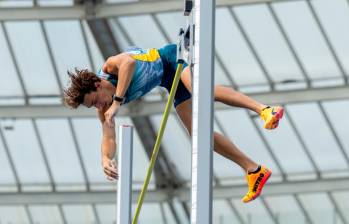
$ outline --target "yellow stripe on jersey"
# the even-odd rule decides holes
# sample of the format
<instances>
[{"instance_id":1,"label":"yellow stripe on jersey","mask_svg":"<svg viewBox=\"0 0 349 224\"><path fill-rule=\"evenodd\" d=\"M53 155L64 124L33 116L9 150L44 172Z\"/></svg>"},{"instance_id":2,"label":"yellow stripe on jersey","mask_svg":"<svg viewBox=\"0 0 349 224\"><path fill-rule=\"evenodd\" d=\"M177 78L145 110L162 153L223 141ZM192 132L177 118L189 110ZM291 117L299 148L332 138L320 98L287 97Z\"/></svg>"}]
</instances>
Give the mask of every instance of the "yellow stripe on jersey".
<instances>
[{"instance_id":1,"label":"yellow stripe on jersey","mask_svg":"<svg viewBox=\"0 0 349 224\"><path fill-rule=\"evenodd\" d=\"M160 56L157 49L153 48L154 49L149 49L147 53L141 54L135 54L131 55L132 57L133 58L137 60L148 62L152 62L157 61L160 57Z\"/></svg>"}]
</instances>

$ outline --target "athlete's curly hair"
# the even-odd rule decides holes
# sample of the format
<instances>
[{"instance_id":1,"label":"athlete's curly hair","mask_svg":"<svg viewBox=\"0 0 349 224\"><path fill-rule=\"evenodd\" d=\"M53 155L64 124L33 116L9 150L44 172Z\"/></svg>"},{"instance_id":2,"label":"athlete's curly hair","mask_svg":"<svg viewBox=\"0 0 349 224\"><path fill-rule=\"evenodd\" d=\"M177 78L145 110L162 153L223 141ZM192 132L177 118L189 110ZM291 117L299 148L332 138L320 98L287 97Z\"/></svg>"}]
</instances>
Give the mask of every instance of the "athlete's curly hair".
<instances>
[{"instance_id":1,"label":"athlete's curly hair","mask_svg":"<svg viewBox=\"0 0 349 224\"><path fill-rule=\"evenodd\" d=\"M65 90L64 88L63 100L64 104L68 107L75 109L81 104L83 103L84 98L85 94L87 94L97 89L95 85L96 82L101 82L101 78L97 77L95 73L91 72L86 69L78 70L80 69L75 68L75 72L71 72L69 71L67 72L70 79L69 85Z\"/></svg>"}]
</instances>

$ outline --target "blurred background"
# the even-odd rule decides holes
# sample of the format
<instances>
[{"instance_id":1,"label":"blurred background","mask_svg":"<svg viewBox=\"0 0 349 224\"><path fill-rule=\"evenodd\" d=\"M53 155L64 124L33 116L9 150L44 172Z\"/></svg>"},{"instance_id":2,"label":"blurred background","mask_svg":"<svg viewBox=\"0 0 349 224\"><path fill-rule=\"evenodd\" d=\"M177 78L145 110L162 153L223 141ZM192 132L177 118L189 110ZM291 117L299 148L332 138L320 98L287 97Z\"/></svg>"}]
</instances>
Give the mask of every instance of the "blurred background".
<instances>
[{"instance_id":1,"label":"blurred background","mask_svg":"<svg viewBox=\"0 0 349 224\"><path fill-rule=\"evenodd\" d=\"M271 168L274 173L260 198L247 205L240 200L247 190L243 172L238 166L218 155L214 154L214 168L213 223L218 224L342 224L349 223L349 110L349 0L216 0L215 83L232 87L270 105L280 104L285 106L286 114L278 129L273 131L263 130L260 118L249 111L216 104L214 120L215 130L226 135L254 160ZM148 48L158 48L168 43L176 43L178 30L186 24L182 14L183 0L0 0L0 224L99 224L116 223L116 184L106 180L102 171L100 155L101 127L93 109L67 110L61 103L62 90L68 83L67 70L86 68L96 72L100 69L107 57L123 51L129 46ZM190 210L191 156L190 139L176 115L171 114L157 163L140 217L140 223L155 223L176 224L189 223ZM163 89L156 89L140 100L125 106L116 119L117 125L127 124L135 126L133 170L133 200L135 201L143 182L167 95Z\"/></svg>"}]
</instances>

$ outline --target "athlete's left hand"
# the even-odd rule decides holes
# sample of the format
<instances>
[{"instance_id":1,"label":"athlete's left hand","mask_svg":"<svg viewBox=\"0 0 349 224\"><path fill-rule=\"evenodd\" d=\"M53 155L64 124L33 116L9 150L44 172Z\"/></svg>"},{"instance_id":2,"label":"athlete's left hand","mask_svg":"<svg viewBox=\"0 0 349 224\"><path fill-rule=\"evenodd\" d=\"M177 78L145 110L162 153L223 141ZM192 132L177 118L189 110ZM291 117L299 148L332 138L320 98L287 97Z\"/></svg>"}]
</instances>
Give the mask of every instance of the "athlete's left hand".
<instances>
[{"instance_id":1,"label":"athlete's left hand","mask_svg":"<svg viewBox=\"0 0 349 224\"><path fill-rule=\"evenodd\" d=\"M112 128L113 128L114 124L114 117L116 114L120 106L120 103L116 101L114 101L112 105L109 108L104 114L105 118L105 122L107 122L107 125Z\"/></svg>"}]
</instances>

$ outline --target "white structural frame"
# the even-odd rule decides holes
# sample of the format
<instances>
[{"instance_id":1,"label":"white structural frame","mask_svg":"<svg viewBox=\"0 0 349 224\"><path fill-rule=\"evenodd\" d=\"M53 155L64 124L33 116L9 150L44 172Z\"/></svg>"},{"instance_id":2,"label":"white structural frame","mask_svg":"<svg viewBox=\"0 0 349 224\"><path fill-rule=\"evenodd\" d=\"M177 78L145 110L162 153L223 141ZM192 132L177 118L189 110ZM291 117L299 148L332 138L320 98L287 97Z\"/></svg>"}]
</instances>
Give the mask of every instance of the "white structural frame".
<instances>
[{"instance_id":1,"label":"white structural frame","mask_svg":"<svg viewBox=\"0 0 349 224\"><path fill-rule=\"evenodd\" d=\"M132 192L132 172L133 156L132 158L133 152L133 127L128 125L119 125L118 144L118 157L116 158L118 162L118 168L119 176L117 192L117 224L127 224L131 223L131 214L132 196L131 198Z\"/></svg>"},{"instance_id":2,"label":"white structural frame","mask_svg":"<svg viewBox=\"0 0 349 224\"><path fill-rule=\"evenodd\" d=\"M277 91L262 93L246 94L260 102L270 105L301 103L336 100L345 100L349 99L349 88L346 86L337 86L333 87L328 87L305 89L282 91ZM8 105L6 106L0 106L0 116L2 119L19 118L62 118L96 117L96 111L83 107L76 110L72 110L67 108L62 105L32 105L28 106L14 105ZM120 108L117 116L144 116L157 114L161 114L166 103L161 101L147 102L142 101L142 102L131 103ZM215 110L231 109L232 110L236 108L228 106L216 102L215 106Z\"/></svg>"},{"instance_id":3,"label":"white structural frame","mask_svg":"<svg viewBox=\"0 0 349 224\"><path fill-rule=\"evenodd\" d=\"M214 79L214 44L215 0L204 0L201 5L201 0L195 0L195 5L194 9L195 15L194 22L195 20L194 63L193 86L192 133L192 178L191 201L191 224L208 224L212 223L212 185L213 163L213 101Z\"/></svg>"}]
</instances>

